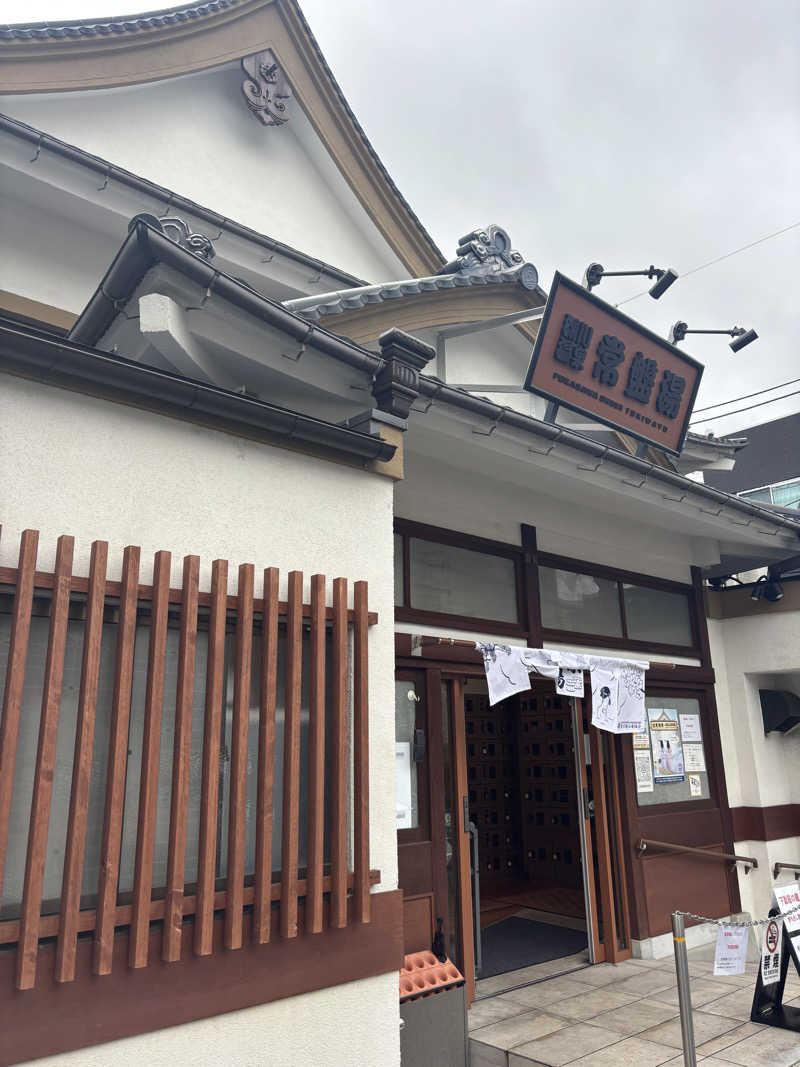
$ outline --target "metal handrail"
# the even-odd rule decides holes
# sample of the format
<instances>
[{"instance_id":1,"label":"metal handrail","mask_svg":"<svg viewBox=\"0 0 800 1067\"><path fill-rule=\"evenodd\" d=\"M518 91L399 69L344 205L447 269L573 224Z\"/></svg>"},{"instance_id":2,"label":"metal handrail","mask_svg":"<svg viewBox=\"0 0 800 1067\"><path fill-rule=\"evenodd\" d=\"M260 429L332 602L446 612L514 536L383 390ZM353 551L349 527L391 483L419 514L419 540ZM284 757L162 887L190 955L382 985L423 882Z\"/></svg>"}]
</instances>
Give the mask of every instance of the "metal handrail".
<instances>
[{"instance_id":1,"label":"metal handrail","mask_svg":"<svg viewBox=\"0 0 800 1067\"><path fill-rule=\"evenodd\" d=\"M792 871L796 878L800 877L800 863L791 864L783 863L778 863L776 862L773 867L773 879L776 879L781 870L788 870Z\"/></svg>"},{"instance_id":2,"label":"metal handrail","mask_svg":"<svg viewBox=\"0 0 800 1067\"><path fill-rule=\"evenodd\" d=\"M758 861L755 857L741 856L732 854L712 852L703 849L648 839L640 839L637 846L640 856L644 853L649 846L661 849L682 853L697 855L706 858L725 862L746 864L745 874L749 873L750 869L758 869Z\"/></svg>"}]
</instances>

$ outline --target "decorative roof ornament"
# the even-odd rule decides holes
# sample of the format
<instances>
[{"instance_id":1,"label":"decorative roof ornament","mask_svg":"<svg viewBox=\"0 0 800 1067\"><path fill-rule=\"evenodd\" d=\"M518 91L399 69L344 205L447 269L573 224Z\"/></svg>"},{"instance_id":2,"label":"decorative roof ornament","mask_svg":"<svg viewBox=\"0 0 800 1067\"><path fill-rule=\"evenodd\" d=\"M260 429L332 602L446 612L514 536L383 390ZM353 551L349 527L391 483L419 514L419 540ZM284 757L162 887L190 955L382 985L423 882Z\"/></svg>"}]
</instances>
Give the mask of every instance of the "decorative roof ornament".
<instances>
[{"instance_id":1,"label":"decorative roof ornament","mask_svg":"<svg viewBox=\"0 0 800 1067\"><path fill-rule=\"evenodd\" d=\"M437 273L441 275L455 274L470 275L490 275L515 271L517 280L521 287L530 291L536 289L538 282L538 273L534 265L525 261L520 253L512 249L510 238L506 231L497 225L491 225L484 229L477 229L460 238L456 251L456 258L443 266Z\"/></svg>"},{"instance_id":2,"label":"decorative roof ornament","mask_svg":"<svg viewBox=\"0 0 800 1067\"><path fill-rule=\"evenodd\" d=\"M291 87L272 50L268 49L258 53L241 59L242 70L249 76L242 82L242 91L248 106L255 117L266 126L275 126L284 124L289 118L285 103L291 96Z\"/></svg>"},{"instance_id":3,"label":"decorative roof ornament","mask_svg":"<svg viewBox=\"0 0 800 1067\"><path fill-rule=\"evenodd\" d=\"M143 221L153 228L158 230L175 243L185 248L200 258L209 261L216 255L211 239L203 233L193 232L187 224L179 217L165 217L159 218L148 213L142 213L132 217L128 227L129 231L139 221Z\"/></svg>"}]
</instances>

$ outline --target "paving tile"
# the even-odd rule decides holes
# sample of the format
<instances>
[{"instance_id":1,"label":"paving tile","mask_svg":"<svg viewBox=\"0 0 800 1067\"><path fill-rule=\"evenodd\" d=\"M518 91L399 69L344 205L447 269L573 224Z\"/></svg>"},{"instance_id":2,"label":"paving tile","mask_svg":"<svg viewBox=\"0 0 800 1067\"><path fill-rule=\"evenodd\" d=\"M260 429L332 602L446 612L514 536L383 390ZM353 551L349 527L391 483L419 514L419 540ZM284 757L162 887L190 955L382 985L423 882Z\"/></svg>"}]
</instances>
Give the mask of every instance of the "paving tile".
<instances>
[{"instance_id":1,"label":"paving tile","mask_svg":"<svg viewBox=\"0 0 800 1067\"><path fill-rule=\"evenodd\" d=\"M469 1043L469 1063L470 1067L507 1067L507 1054L504 1050L489 1046L470 1038Z\"/></svg>"},{"instance_id":2,"label":"paving tile","mask_svg":"<svg viewBox=\"0 0 800 1067\"><path fill-rule=\"evenodd\" d=\"M618 983L633 977L639 980L648 977L650 972L645 971L635 964L626 961L620 964L600 964L589 967L584 971L580 972L580 981L590 985L601 986L613 983Z\"/></svg>"},{"instance_id":3,"label":"paving tile","mask_svg":"<svg viewBox=\"0 0 800 1067\"><path fill-rule=\"evenodd\" d=\"M589 1021L602 1012L623 1008L637 1003L638 998L634 997L629 994L619 993L607 987L602 987L587 993L581 993L573 997L551 1003L548 1009L551 1013L578 1021Z\"/></svg>"},{"instance_id":4,"label":"paving tile","mask_svg":"<svg viewBox=\"0 0 800 1067\"><path fill-rule=\"evenodd\" d=\"M484 996L506 991L518 985L572 972L576 972L593 969L581 959L573 957L566 958L549 961L488 978L478 980L476 984L476 991L479 996Z\"/></svg>"},{"instance_id":5,"label":"paving tile","mask_svg":"<svg viewBox=\"0 0 800 1067\"><path fill-rule=\"evenodd\" d=\"M702 1044L742 1024L742 1020L694 1011L693 1015L695 1046ZM646 1031L642 1032L639 1036L647 1040L672 1046L678 1049L682 1049L680 1019L677 1015L675 1018Z\"/></svg>"},{"instance_id":6,"label":"paving tile","mask_svg":"<svg viewBox=\"0 0 800 1067\"><path fill-rule=\"evenodd\" d=\"M577 1023L541 1039L528 1042L514 1048L509 1052L508 1067L530 1067L531 1063L548 1065L546 1067L561 1067L579 1058L620 1041L620 1035L616 1032L584 1023Z\"/></svg>"},{"instance_id":7,"label":"paving tile","mask_svg":"<svg viewBox=\"0 0 800 1067\"><path fill-rule=\"evenodd\" d=\"M674 1059L674 1048L657 1044L635 1037L630 1037L625 1040L573 1061L569 1067L658 1067Z\"/></svg>"},{"instance_id":8,"label":"paving tile","mask_svg":"<svg viewBox=\"0 0 800 1067\"><path fill-rule=\"evenodd\" d=\"M475 1030L510 1017L521 1015L530 1009L516 1001L510 999L505 995L500 995L473 1003L468 1013L468 1027L470 1031Z\"/></svg>"},{"instance_id":9,"label":"paving tile","mask_svg":"<svg viewBox=\"0 0 800 1067\"><path fill-rule=\"evenodd\" d=\"M733 1018L741 1018L743 1022L749 1018L752 1006L754 990L750 988L742 988L722 996L721 998L706 1002L702 1005L703 1011L707 1013L723 1015Z\"/></svg>"},{"instance_id":10,"label":"paving tile","mask_svg":"<svg viewBox=\"0 0 800 1067\"><path fill-rule=\"evenodd\" d=\"M548 1035L569 1025L565 1019L535 1011L530 1011L486 1026L471 1032L469 1037L486 1045L505 1050L517 1045Z\"/></svg>"},{"instance_id":11,"label":"paving tile","mask_svg":"<svg viewBox=\"0 0 800 1067\"><path fill-rule=\"evenodd\" d=\"M698 1046L696 1050L699 1055L710 1056L737 1043L738 1042L759 1032L761 1028L755 1024L748 1022L742 1025Z\"/></svg>"},{"instance_id":12,"label":"paving tile","mask_svg":"<svg viewBox=\"0 0 800 1067\"><path fill-rule=\"evenodd\" d=\"M672 957L667 957L659 959L640 959L632 957L625 962L648 968L660 968L671 967L674 971L674 961Z\"/></svg>"},{"instance_id":13,"label":"paving tile","mask_svg":"<svg viewBox=\"0 0 800 1067\"><path fill-rule=\"evenodd\" d=\"M618 1031L622 1034L630 1036L651 1028L677 1016L678 1008L658 1000L645 998L636 1001L628 1006L603 1013L597 1016L592 1020L593 1024Z\"/></svg>"},{"instance_id":14,"label":"paving tile","mask_svg":"<svg viewBox=\"0 0 800 1067\"><path fill-rule=\"evenodd\" d=\"M693 979L690 983L691 1000L693 1007L703 1006L707 1003L732 996L736 997L740 995L743 990L736 990L721 983L703 979ZM652 994L653 999L657 999L676 1006L679 1004L677 985L672 988L663 990ZM739 1009L729 1012L722 1011L717 1014L725 1014L734 1015Z\"/></svg>"},{"instance_id":15,"label":"paving tile","mask_svg":"<svg viewBox=\"0 0 800 1067\"><path fill-rule=\"evenodd\" d=\"M552 979L515 990L511 990L503 996L529 1008L545 1008L553 1003L570 998L582 993L586 994L592 992L596 988L566 976Z\"/></svg>"},{"instance_id":16,"label":"paving tile","mask_svg":"<svg viewBox=\"0 0 800 1067\"><path fill-rule=\"evenodd\" d=\"M674 973L657 970L651 970L643 973L640 971L632 977L625 977L622 981L615 984L614 988L618 991L641 997L648 997L677 985L677 979Z\"/></svg>"},{"instance_id":17,"label":"paving tile","mask_svg":"<svg viewBox=\"0 0 800 1067\"><path fill-rule=\"evenodd\" d=\"M800 1034L766 1026L759 1026L757 1033L715 1054L713 1059L725 1063L741 1065L741 1067L793 1067L800 1062Z\"/></svg>"}]
</instances>

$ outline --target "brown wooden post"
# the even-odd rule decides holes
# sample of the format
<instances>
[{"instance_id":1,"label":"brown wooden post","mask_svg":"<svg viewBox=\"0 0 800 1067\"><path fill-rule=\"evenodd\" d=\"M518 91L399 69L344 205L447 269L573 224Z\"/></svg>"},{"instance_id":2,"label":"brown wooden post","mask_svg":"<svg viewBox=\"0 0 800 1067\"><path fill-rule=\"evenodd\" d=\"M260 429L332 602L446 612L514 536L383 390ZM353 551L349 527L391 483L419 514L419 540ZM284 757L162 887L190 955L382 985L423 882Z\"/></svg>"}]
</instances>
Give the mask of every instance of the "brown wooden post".
<instances>
[{"instance_id":1,"label":"brown wooden post","mask_svg":"<svg viewBox=\"0 0 800 1067\"><path fill-rule=\"evenodd\" d=\"M354 921L368 923L370 919L369 850L369 719L368 674L368 587L366 581L359 581L354 583L354 628L353 632L354 654L353 704L354 798Z\"/></svg>"},{"instance_id":2,"label":"brown wooden post","mask_svg":"<svg viewBox=\"0 0 800 1067\"><path fill-rule=\"evenodd\" d=\"M93 967L94 973L100 975L111 973L116 912L128 747L128 739L136 628L140 547L127 546L123 555L116 653L104 818L98 887L98 898Z\"/></svg>"},{"instance_id":3,"label":"brown wooden post","mask_svg":"<svg viewBox=\"0 0 800 1067\"><path fill-rule=\"evenodd\" d=\"M309 776L307 890L305 905L305 927L307 932L318 933L323 929L323 898L322 887L324 856L325 788L326 636L326 583L324 575L318 574L311 578L311 652L309 698Z\"/></svg>"},{"instance_id":4,"label":"brown wooden post","mask_svg":"<svg viewBox=\"0 0 800 1067\"><path fill-rule=\"evenodd\" d=\"M288 576L288 602L283 763L283 787L280 928L282 938L296 937L298 930L298 900L297 891L298 869L299 827L300 716L301 709L303 576L301 571L291 571Z\"/></svg>"},{"instance_id":5,"label":"brown wooden post","mask_svg":"<svg viewBox=\"0 0 800 1067\"><path fill-rule=\"evenodd\" d=\"M330 807L331 867L331 894L330 925L338 929L347 925L347 710L347 579L335 578L333 584L332 686L331 732L332 738Z\"/></svg>"},{"instance_id":6,"label":"brown wooden post","mask_svg":"<svg viewBox=\"0 0 800 1067\"><path fill-rule=\"evenodd\" d=\"M264 570L263 621L261 652L261 684L260 695L257 804L256 821L256 850L253 937L256 943L269 943L271 931L271 915L274 765L274 744L278 651L278 599L279 573L277 567Z\"/></svg>"},{"instance_id":7,"label":"brown wooden post","mask_svg":"<svg viewBox=\"0 0 800 1067\"><path fill-rule=\"evenodd\" d=\"M182 932L188 808L198 611L200 558L188 554L184 559L174 734L171 802L166 893L162 948L162 958L166 963L180 960Z\"/></svg>"},{"instance_id":8,"label":"brown wooden post","mask_svg":"<svg viewBox=\"0 0 800 1067\"><path fill-rule=\"evenodd\" d=\"M43 693L23 890L17 963L17 989L30 989L35 984L41 907L56 751L58 725L67 634L74 538L62 535L58 540L46 660L43 684Z\"/></svg>"},{"instance_id":9,"label":"brown wooden post","mask_svg":"<svg viewBox=\"0 0 800 1067\"><path fill-rule=\"evenodd\" d=\"M87 613L85 625L73 764L73 770L63 872L59 935L56 954L55 977L58 982L72 981L74 977L84 858L97 698L101 655L108 547L106 542L94 541L91 551Z\"/></svg>"}]
</instances>

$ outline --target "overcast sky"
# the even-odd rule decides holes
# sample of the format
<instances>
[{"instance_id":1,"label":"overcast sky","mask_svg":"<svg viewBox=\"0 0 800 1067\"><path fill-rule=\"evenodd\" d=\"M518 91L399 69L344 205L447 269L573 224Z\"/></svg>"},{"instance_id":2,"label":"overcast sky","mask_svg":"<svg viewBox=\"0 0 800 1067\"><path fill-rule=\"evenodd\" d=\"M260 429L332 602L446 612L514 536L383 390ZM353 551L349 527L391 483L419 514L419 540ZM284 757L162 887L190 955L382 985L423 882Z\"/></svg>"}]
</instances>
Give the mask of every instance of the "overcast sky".
<instances>
[{"instance_id":1,"label":"overcast sky","mask_svg":"<svg viewBox=\"0 0 800 1067\"><path fill-rule=\"evenodd\" d=\"M672 265L680 274L800 220L800 0L603 0L370 0L305 0L300 4L350 104L395 181L447 257L453 256L458 236L494 221L508 229L515 247L536 266L546 288L556 268L578 280L593 259L610 270ZM755 327L761 338L738 354L731 353L725 337L688 337L682 346L707 366L697 408L799 378L800 231L799 227L679 281L658 303L643 295L622 308L663 335L678 318L697 328ZM0 0L0 19L13 22L131 13L148 5L130 0ZM694 425L721 435L800 409L800 395L740 415ZM604 279L596 294L614 304L647 288L647 280ZM799 383L733 407L800 389Z\"/></svg>"}]
</instances>

